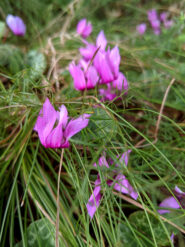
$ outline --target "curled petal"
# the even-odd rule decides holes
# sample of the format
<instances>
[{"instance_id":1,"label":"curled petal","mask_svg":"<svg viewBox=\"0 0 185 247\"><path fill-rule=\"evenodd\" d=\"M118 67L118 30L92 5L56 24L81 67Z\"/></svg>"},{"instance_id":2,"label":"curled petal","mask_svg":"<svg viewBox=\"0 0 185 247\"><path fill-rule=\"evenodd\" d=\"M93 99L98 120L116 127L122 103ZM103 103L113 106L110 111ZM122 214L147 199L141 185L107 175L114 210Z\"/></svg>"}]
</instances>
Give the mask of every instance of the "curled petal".
<instances>
[{"instance_id":1,"label":"curled petal","mask_svg":"<svg viewBox=\"0 0 185 247\"><path fill-rule=\"evenodd\" d=\"M177 186L175 186L175 192L176 192L181 195L184 196L185 196L185 192L184 192Z\"/></svg>"},{"instance_id":2,"label":"curled petal","mask_svg":"<svg viewBox=\"0 0 185 247\"><path fill-rule=\"evenodd\" d=\"M90 66L87 70L86 76L87 80L87 89L91 89L95 87L97 83L99 78L96 70L94 67L95 66Z\"/></svg>"},{"instance_id":3,"label":"curled petal","mask_svg":"<svg viewBox=\"0 0 185 247\"><path fill-rule=\"evenodd\" d=\"M76 90L78 90L82 91L86 89L86 83L84 73L81 69L79 65L75 65L75 64L73 61L69 66L69 71L71 75L73 78L74 82L74 86Z\"/></svg>"},{"instance_id":4,"label":"curled petal","mask_svg":"<svg viewBox=\"0 0 185 247\"><path fill-rule=\"evenodd\" d=\"M95 182L95 189L93 191L92 195L90 197L88 202L86 206L87 208L88 213L91 218L92 219L96 211L100 204L101 196L101 186L99 185L100 183L100 179L97 179Z\"/></svg>"},{"instance_id":5,"label":"curled petal","mask_svg":"<svg viewBox=\"0 0 185 247\"><path fill-rule=\"evenodd\" d=\"M46 98L46 100L41 109L35 125L34 128L34 130L38 132L39 138L43 146L46 146L46 140L47 136L51 133L52 130L56 120L58 116L56 111L52 105L51 104L48 98Z\"/></svg>"},{"instance_id":6,"label":"curled petal","mask_svg":"<svg viewBox=\"0 0 185 247\"><path fill-rule=\"evenodd\" d=\"M120 174L118 174L115 179L116 182L114 186L114 189L121 192L121 193L128 194L134 199L137 200L138 196L138 193L136 192L135 191L132 186L131 186L129 182L125 177L124 175Z\"/></svg>"},{"instance_id":7,"label":"curled petal","mask_svg":"<svg viewBox=\"0 0 185 247\"><path fill-rule=\"evenodd\" d=\"M110 66L109 63L107 56L107 53L104 51L99 50L94 60L94 65L99 74L100 74L101 80L100 84L106 83L105 84L110 82L114 80L114 76Z\"/></svg>"},{"instance_id":8,"label":"curled petal","mask_svg":"<svg viewBox=\"0 0 185 247\"><path fill-rule=\"evenodd\" d=\"M176 209L180 208L180 206L176 199L172 196L173 197L169 197L163 200L159 205L159 207L169 208L173 208ZM162 209L161 209L157 211L161 214L167 213L170 213L170 210Z\"/></svg>"},{"instance_id":9,"label":"curled petal","mask_svg":"<svg viewBox=\"0 0 185 247\"><path fill-rule=\"evenodd\" d=\"M64 135L66 139L67 140L68 140L73 136L79 132L84 128L87 127L89 120L90 114L84 114L82 115L76 119L72 120L68 123L64 133Z\"/></svg>"},{"instance_id":10,"label":"curled petal","mask_svg":"<svg viewBox=\"0 0 185 247\"><path fill-rule=\"evenodd\" d=\"M107 43L107 41L103 30L101 31L100 32L97 37L96 42L96 46L97 48L100 47L100 49L104 51L106 47Z\"/></svg>"},{"instance_id":11,"label":"curled petal","mask_svg":"<svg viewBox=\"0 0 185 247\"><path fill-rule=\"evenodd\" d=\"M110 52L109 49L107 54L108 56L108 60L113 73L114 73L114 77L116 78L118 77L119 69L120 62L121 58L119 52L119 50L117 46L115 46Z\"/></svg>"}]
</instances>

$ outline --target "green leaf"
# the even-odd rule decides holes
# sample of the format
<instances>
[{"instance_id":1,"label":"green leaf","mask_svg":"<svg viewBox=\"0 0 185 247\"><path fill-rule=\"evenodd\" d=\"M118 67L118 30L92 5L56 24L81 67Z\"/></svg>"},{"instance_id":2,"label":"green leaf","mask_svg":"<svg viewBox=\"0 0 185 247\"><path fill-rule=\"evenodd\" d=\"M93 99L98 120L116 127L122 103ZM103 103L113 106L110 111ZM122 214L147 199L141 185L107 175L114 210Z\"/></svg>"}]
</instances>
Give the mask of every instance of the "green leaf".
<instances>
[{"instance_id":1,"label":"green leaf","mask_svg":"<svg viewBox=\"0 0 185 247\"><path fill-rule=\"evenodd\" d=\"M31 223L26 232L26 238L25 238L27 246L30 247L54 247L55 245L55 227L46 219L44 218ZM15 245L15 247L23 247L22 241Z\"/></svg>"},{"instance_id":2,"label":"green leaf","mask_svg":"<svg viewBox=\"0 0 185 247\"><path fill-rule=\"evenodd\" d=\"M18 72L23 69L24 63L23 58L23 54L20 49L15 47L11 45L1 44L0 47L0 65L3 69L3 71L9 70L8 71L13 74L14 74Z\"/></svg>"},{"instance_id":3,"label":"green leaf","mask_svg":"<svg viewBox=\"0 0 185 247\"><path fill-rule=\"evenodd\" d=\"M153 243L154 243L154 241L153 236L154 234L157 245L158 246L169 246L169 239L166 232L167 231L170 237L171 233L172 235L172 231L170 225L166 223L164 223L164 225L166 229L166 231L158 219L154 216L149 214L146 216L145 212L141 211L139 211L132 213L129 217L129 221L132 226L140 233L140 238L142 235L142 241L144 241L145 245L146 246L150 247L152 245L146 241L147 239ZM151 233L151 228L152 230L152 231ZM150 226L149 224L150 221ZM145 240L144 238L145 236Z\"/></svg>"},{"instance_id":4,"label":"green leaf","mask_svg":"<svg viewBox=\"0 0 185 247\"><path fill-rule=\"evenodd\" d=\"M120 224L120 243L121 245L119 246L135 247L141 247L138 242L130 228L125 224Z\"/></svg>"},{"instance_id":5,"label":"green leaf","mask_svg":"<svg viewBox=\"0 0 185 247\"><path fill-rule=\"evenodd\" d=\"M37 80L44 72L46 68L46 60L44 55L36 50L31 50L27 53L26 58L26 64L28 65L29 69L29 80Z\"/></svg>"}]
</instances>

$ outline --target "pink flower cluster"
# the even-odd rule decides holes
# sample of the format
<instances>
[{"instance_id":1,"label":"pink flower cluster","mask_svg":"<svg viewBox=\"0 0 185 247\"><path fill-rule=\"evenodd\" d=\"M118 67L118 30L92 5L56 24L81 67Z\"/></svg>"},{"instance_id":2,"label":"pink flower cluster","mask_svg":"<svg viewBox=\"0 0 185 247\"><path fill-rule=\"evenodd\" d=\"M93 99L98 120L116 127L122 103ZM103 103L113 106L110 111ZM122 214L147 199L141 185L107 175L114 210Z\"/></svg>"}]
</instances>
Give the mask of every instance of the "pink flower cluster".
<instances>
[{"instance_id":1,"label":"pink flower cluster","mask_svg":"<svg viewBox=\"0 0 185 247\"><path fill-rule=\"evenodd\" d=\"M162 12L159 17L158 14L156 10L154 9L150 10L149 10L147 14L148 14L148 19L151 26L155 35L159 35L161 32L161 24L162 22L165 28L170 28L173 24L173 20L168 20L168 13L166 12ZM145 32L147 28L147 24L145 23L140 23L136 28L137 32L141 35L143 35Z\"/></svg>"},{"instance_id":2,"label":"pink flower cluster","mask_svg":"<svg viewBox=\"0 0 185 247\"><path fill-rule=\"evenodd\" d=\"M126 178L122 173L116 170L112 172L114 173L110 175L113 177L111 178L106 179L107 186L112 186L115 190L125 194L129 194L134 200L137 200L138 196L138 194L130 184L128 180ZM87 208L88 213L91 218L92 219L96 211L100 204L100 201L102 197L101 190L101 183L100 176L99 173L95 182L95 187L91 196L90 197L88 202L86 206ZM118 162L115 166L119 169L120 165L127 166L128 162L128 157L131 150L128 150L128 151L122 154L120 158L117 155L117 158L119 158ZM108 170L110 164L111 165L113 165L113 161L109 159L109 164L106 159L104 155L99 158L98 166L102 167L103 166L107 167ZM97 165L95 162L94 166L97 167Z\"/></svg>"},{"instance_id":3,"label":"pink flower cluster","mask_svg":"<svg viewBox=\"0 0 185 247\"><path fill-rule=\"evenodd\" d=\"M105 84L107 88L101 88L98 93L102 96L102 100L112 100L118 96L124 91L128 90L128 83L126 78L123 73L119 71L119 68L121 59L118 46L116 46L113 48L107 47L107 40L105 36L103 29L98 35L96 39L96 44L90 43L85 39L83 39L84 47L81 47L79 50L82 57L77 65L76 65L74 61L69 65L69 71L73 79L74 83L74 88L81 91L86 90L92 89L99 85ZM82 38L87 38L92 30L92 25L83 18L77 25L77 30L78 34L82 36Z\"/></svg>"}]
</instances>

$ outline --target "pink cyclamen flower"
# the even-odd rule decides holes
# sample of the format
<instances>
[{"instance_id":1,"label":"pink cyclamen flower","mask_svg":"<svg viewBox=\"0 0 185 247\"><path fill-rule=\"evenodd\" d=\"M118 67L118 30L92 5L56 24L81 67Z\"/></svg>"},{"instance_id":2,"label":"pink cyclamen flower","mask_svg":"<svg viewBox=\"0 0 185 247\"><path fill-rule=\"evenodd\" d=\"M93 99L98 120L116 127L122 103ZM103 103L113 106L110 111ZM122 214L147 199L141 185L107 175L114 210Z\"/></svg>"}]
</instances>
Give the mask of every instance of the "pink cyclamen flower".
<instances>
[{"instance_id":1,"label":"pink cyclamen flower","mask_svg":"<svg viewBox=\"0 0 185 247\"><path fill-rule=\"evenodd\" d=\"M99 50L96 55L94 61L94 65L99 74L101 79L99 83L102 84L106 84L111 82L117 79L119 74L119 66L121 58L119 52L119 50L117 46L115 46L112 50L108 49L108 51Z\"/></svg>"},{"instance_id":2,"label":"pink cyclamen flower","mask_svg":"<svg viewBox=\"0 0 185 247\"><path fill-rule=\"evenodd\" d=\"M183 202L185 198L185 192L181 191L177 186L175 186L174 195L177 197L175 198L172 196L169 197L163 200L159 205L159 207L165 208L169 208L178 209L183 205L181 205L181 201ZM170 213L170 210L166 209L160 209L157 211L161 214Z\"/></svg>"},{"instance_id":3,"label":"pink cyclamen flower","mask_svg":"<svg viewBox=\"0 0 185 247\"><path fill-rule=\"evenodd\" d=\"M147 28L146 23L142 23L138 25L137 25L136 29L139 34L142 35L144 34Z\"/></svg>"},{"instance_id":4,"label":"pink cyclamen flower","mask_svg":"<svg viewBox=\"0 0 185 247\"><path fill-rule=\"evenodd\" d=\"M116 170L117 171L113 171L113 178L111 179L107 179L106 181L108 186L112 186L113 184L113 188L118 191L125 194L129 194L133 199L137 200L138 196L137 192L135 192L133 188L128 181L124 175L120 173ZM91 218L92 219L96 211L100 204L100 201L102 197L101 193L100 176L98 175L97 179L95 182L95 187L92 194L89 199L87 205L86 205L88 213ZM128 157L131 150L128 150L128 151L122 154L120 158L117 155L118 160L118 164L114 166L119 167L122 165L127 166L128 162ZM105 157L106 156L101 156L99 160L98 164L100 167L104 166L108 168L109 170L109 165ZM95 162L94 166L97 167L97 165ZM113 161L109 162L113 164Z\"/></svg>"},{"instance_id":5,"label":"pink cyclamen flower","mask_svg":"<svg viewBox=\"0 0 185 247\"><path fill-rule=\"evenodd\" d=\"M148 15L148 19L151 23L151 21L159 19L158 18L157 11L155 9L151 9L153 10L149 10L147 13Z\"/></svg>"},{"instance_id":6,"label":"pink cyclamen flower","mask_svg":"<svg viewBox=\"0 0 185 247\"><path fill-rule=\"evenodd\" d=\"M72 119L69 121L68 113L66 108L63 104L59 109L57 112L51 104L48 98L47 97L41 109L35 125L34 129L38 134L40 140L43 146L47 148L65 148L69 147L69 139L88 125L90 115L88 114L84 114L82 115L76 119Z\"/></svg>"},{"instance_id":7,"label":"pink cyclamen flower","mask_svg":"<svg viewBox=\"0 0 185 247\"><path fill-rule=\"evenodd\" d=\"M70 73L73 78L74 82L74 86L76 90L84 91L85 90L91 89L95 87L97 83L99 78L96 69L92 65L88 67L88 62L87 64L84 60L82 64L82 61L81 64L77 65L73 62L69 65L69 69ZM83 67L84 71L82 70L81 66Z\"/></svg>"},{"instance_id":8,"label":"pink cyclamen flower","mask_svg":"<svg viewBox=\"0 0 185 247\"><path fill-rule=\"evenodd\" d=\"M107 41L103 30L98 34L96 41L96 45L89 43L85 40L83 40L83 43L87 46L85 47L81 47L79 50L84 60L85 59L87 61L91 60L95 54L95 53L99 48L101 51L105 51L106 45L107 45Z\"/></svg>"},{"instance_id":9,"label":"pink cyclamen flower","mask_svg":"<svg viewBox=\"0 0 185 247\"><path fill-rule=\"evenodd\" d=\"M119 95L124 91L126 92L123 94L126 94L128 89L128 83L126 78L123 73L119 72L118 77L118 78L111 83L108 83L106 89L99 89L99 93L101 97L102 95L102 101L111 101L117 97L119 98Z\"/></svg>"},{"instance_id":10,"label":"pink cyclamen flower","mask_svg":"<svg viewBox=\"0 0 185 247\"><path fill-rule=\"evenodd\" d=\"M25 35L26 29L26 27L23 21L20 17L11 15L9 14L6 18L6 22L8 26L14 34L18 36L22 36Z\"/></svg>"},{"instance_id":11,"label":"pink cyclamen flower","mask_svg":"<svg viewBox=\"0 0 185 247\"><path fill-rule=\"evenodd\" d=\"M92 24L85 19L83 19L79 21L77 25L77 33L79 34L84 38L88 37L91 33L92 31Z\"/></svg>"},{"instance_id":12,"label":"pink cyclamen flower","mask_svg":"<svg viewBox=\"0 0 185 247\"><path fill-rule=\"evenodd\" d=\"M158 17L157 11L154 9L150 10L148 12L148 19L153 29L155 35L159 35L160 33L160 19Z\"/></svg>"},{"instance_id":13,"label":"pink cyclamen flower","mask_svg":"<svg viewBox=\"0 0 185 247\"><path fill-rule=\"evenodd\" d=\"M160 19L163 23L167 18L167 14L168 16L167 12L162 12L160 15Z\"/></svg>"}]
</instances>

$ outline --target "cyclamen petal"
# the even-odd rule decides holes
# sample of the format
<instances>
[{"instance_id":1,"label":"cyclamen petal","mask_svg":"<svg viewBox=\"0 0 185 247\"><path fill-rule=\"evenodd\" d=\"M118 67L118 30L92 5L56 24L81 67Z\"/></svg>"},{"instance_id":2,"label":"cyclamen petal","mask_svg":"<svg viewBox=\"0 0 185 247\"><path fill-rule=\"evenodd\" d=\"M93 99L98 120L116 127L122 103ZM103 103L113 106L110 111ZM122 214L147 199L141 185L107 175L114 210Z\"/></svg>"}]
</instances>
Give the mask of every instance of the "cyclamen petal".
<instances>
[{"instance_id":1,"label":"cyclamen petal","mask_svg":"<svg viewBox=\"0 0 185 247\"><path fill-rule=\"evenodd\" d=\"M121 58L119 52L119 50L117 46L116 46L110 51L109 49L107 54L108 56L108 60L115 79L118 77L119 69L120 62Z\"/></svg>"},{"instance_id":2,"label":"cyclamen petal","mask_svg":"<svg viewBox=\"0 0 185 247\"><path fill-rule=\"evenodd\" d=\"M22 36L24 35L26 31L26 27L23 21L20 17L11 15L9 14L6 18L6 22L8 26L14 34L18 36Z\"/></svg>"},{"instance_id":3,"label":"cyclamen petal","mask_svg":"<svg viewBox=\"0 0 185 247\"><path fill-rule=\"evenodd\" d=\"M108 87L108 89L99 89L99 93L101 97L102 95L102 101L106 101L107 100L111 101L118 96L114 93L111 93L111 91Z\"/></svg>"},{"instance_id":4,"label":"cyclamen petal","mask_svg":"<svg viewBox=\"0 0 185 247\"><path fill-rule=\"evenodd\" d=\"M119 163L122 164L122 163L127 166L128 164L129 155L131 151L132 150L128 150L122 154L119 160ZM119 166L118 164L117 166Z\"/></svg>"},{"instance_id":5,"label":"cyclamen petal","mask_svg":"<svg viewBox=\"0 0 185 247\"><path fill-rule=\"evenodd\" d=\"M123 73L119 72L118 77L116 80L114 80L112 84L113 88L115 88L121 91L126 90L128 90L128 83L126 78Z\"/></svg>"},{"instance_id":6,"label":"cyclamen petal","mask_svg":"<svg viewBox=\"0 0 185 247\"><path fill-rule=\"evenodd\" d=\"M164 26L165 28L169 28L174 24L173 20L165 20L164 22Z\"/></svg>"},{"instance_id":7,"label":"cyclamen petal","mask_svg":"<svg viewBox=\"0 0 185 247\"><path fill-rule=\"evenodd\" d=\"M93 67L95 66L90 66L87 70L86 74L87 82L87 89L91 89L95 87L98 81L99 77L95 68Z\"/></svg>"},{"instance_id":8,"label":"cyclamen petal","mask_svg":"<svg viewBox=\"0 0 185 247\"><path fill-rule=\"evenodd\" d=\"M167 18L167 14L168 16L167 12L162 12L160 15L160 20L164 22Z\"/></svg>"},{"instance_id":9,"label":"cyclamen petal","mask_svg":"<svg viewBox=\"0 0 185 247\"><path fill-rule=\"evenodd\" d=\"M99 185L100 183L100 179L98 178L95 182L95 190L94 188L93 193L90 197L88 202L86 206L87 208L88 213L91 218L92 219L96 211L100 204L101 196L102 198L101 193L101 186Z\"/></svg>"},{"instance_id":10,"label":"cyclamen petal","mask_svg":"<svg viewBox=\"0 0 185 247\"><path fill-rule=\"evenodd\" d=\"M104 51L106 47L107 43L107 41L103 30L101 31L100 32L97 37L96 42L96 47L99 48L99 47L101 48L99 49Z\"/></svg>"},{"instance_id":11,"label":"cyclamen petal","mask_svg":"<svg viewBox=\"0 0 185 247\"><path fill-rule=\"evenodd\" d=\"M157 11L154 9L150 10L148 12L148 20L151 21L158 19Z\"/></svg>"},{"instance_id":12,"label":"cyclamen petal","mask_svg":"<svg viewBox=\"0 0 185 247\"><path fill-rule=\"evenodd\" d=\"M68 113L67 108L63 105L58 109L61 110L57 113L59 113L58 118L59 124L63 124L62 125L65 129L68 119Z\"/></svg>"},{"instance_id":13,"label":"cyclamen petal","mask_svg":"<svg viewBox=\"0 0 185 247\"><path fill-rule=\"evenodd\" d=\"M175 186L175 192L176 192L181 195L184 196L185 196L185 192L184 192L177 186Z\"/></svg>"},{"instance_id":14,"label":"cyclamen petal","mask_svg":"<svg viewBox=\"0 0 185 247\"><path fill-rule=\"evenodd\" d=\"M142 23L136 26L136 28L137 32L141 35L143 35L145 32L147 28L146 23Z\"/></svg>"},{"instance_id":15,"label":"cyclamen petal","mask_svg":"<svg viewBox=\"0 0 185 247\"><path fill-rule=\"evenodd\" d=\"M62 124L58 124L57 127L55 127L47 137L45 143L45 147L48 148L62 148L62 145L64 141L63 139L63 135Z\"/></svg>"},{"instance_id":16,"label":"cyclamen petal","mask_svg":"<svg viewBox=\"0 0 185 247\"><path fill-rule=\"evenodd\" d=\"M105 84L110 82L114 80L114 76L112 71L107 57L107 53L104 51L99 50L94 60L94 65L99 74L101 78L100 84Z\"/></svg>"},{"instance_id":17,"label":"cyclamen petal","mask_svg":"<svg viewBox=\"0 0 185 247\"><path fill-rule=\"evenodd\" d=\"M42 109L41 109L35 125L34 128L34 130L38 132L39 138L43 146L46 146L46 139L51 132L55 123L55 122L57 118L57 113L54 108L51 104L48 98L46 98L46 100L44 104L43 105Z\"/></svg>"},{"instance_id":18,"label":"cyclamen petal","mask_svg":"<svg viewBox=\"0 0 185 247\"><path fill-rule=\"evenodd\" d=\"M83 47L79 49L80 53L84 59L88 61L92 59L97 49L95 45L91 44L87 44L86 47Z\"/></svg>"},{"instance_id":19,"label":"cyclamen petal","mask_svg":"<svg viewBox=\"0 0 185 247\"><path fill-rule=\"evenodd\" d=\"M64 132L64 137L65 135L66 140L68 140L77 133L79 132L88 125L90 114L84 114L82 115L76 119L70 121L67 126Z\"/></svg>"},{"instance_id":20,"label":"cyclamen petal","mask_svg":"<svg viewBox=\"0 0 185 247\"><path fill-rule=\"evenodd\" d=\"M120 174L118 174L115 179L115 181L117 181L114 186L114 189L120 192L125 194L129 194L134 200L137 200L138 197L138 193L136 192L135 191L133 188L130 184L128 180L126 179L124 175Z\"/></svg>"},{"instance_id":21,"label":"cyclamen petal","mask_svg":"<svg viewBox=\"0 0 185 247\"><path fill-rule=\"evenodd\" d=\"M180 206L176 199L172 196L170 197L169 197L163 200L159 205L159 207L168 208L172 208L176 209L180 208ZM170 210L165 209L161 209L157 211L161 214L167 213L170 213Z\"/></svg>"},{"instance_id":22,"label":"cyclamen petal","mask_svg":"<svg viewBox=\"0 0 185 247\"><path fill-rule=\"evenodd\" d=\"M80 67L79 65L75 65L75 64L73 61L69 66L69 71L71 75L73 78L74 82L74 86L76 90L82 90L82 91L86 89L86 83L84 73Z\"/></svg>"},{"instance_id":23,"label":"cyclamen petal","mask_svg":"<svg viewBox=\"0 0 185 247\"><path fill-rule=\"evenodd\" d=\"M86 22L88 21L86 19L82 19L82 21L81 19L77 25L77 33L78 33L84 38L88 37L92 31L92 26L90 22Z\"/></svg>"}]
</instances>

